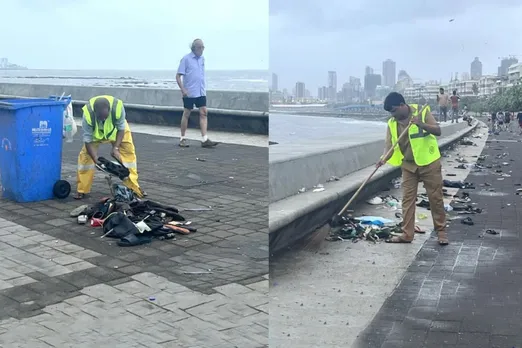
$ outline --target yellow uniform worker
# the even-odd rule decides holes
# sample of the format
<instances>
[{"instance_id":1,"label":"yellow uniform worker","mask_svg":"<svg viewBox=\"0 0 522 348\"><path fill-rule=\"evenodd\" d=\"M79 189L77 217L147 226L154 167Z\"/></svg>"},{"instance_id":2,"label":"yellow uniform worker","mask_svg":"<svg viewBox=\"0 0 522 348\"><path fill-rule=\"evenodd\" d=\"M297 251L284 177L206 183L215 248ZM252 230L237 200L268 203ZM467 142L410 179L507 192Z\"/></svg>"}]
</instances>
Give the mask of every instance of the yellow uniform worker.
<instances>
[{"instance_id":1,"label":"yellow uniform worker","mask_svg":"<svg viewBox=\"0 0 522 348\"><path fill-rule=\"evenodd\" d=\"M137 162L135 150L130 129L125 116L125 110L122 101L111 96L105 95L91 98L83 108L83 117L82 124L84 145L78 157L77 188L77 192L76 199L82 199L86 193L90 193L94 177L95 167L98 157L97 151L100 144L107 143L112 143L112 156L117 158L128 168L130 173L129 178L122 183L141 197L147 194L140 187L138 183Z\"/></svg>"}]
</instances>

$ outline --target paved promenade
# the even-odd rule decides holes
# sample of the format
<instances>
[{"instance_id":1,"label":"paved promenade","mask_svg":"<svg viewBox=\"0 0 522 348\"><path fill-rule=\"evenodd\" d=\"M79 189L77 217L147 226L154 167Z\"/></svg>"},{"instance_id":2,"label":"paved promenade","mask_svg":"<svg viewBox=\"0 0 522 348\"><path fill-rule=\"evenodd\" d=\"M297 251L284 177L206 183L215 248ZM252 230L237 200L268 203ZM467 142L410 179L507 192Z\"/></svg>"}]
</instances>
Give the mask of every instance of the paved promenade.
<instances>
[{"instance_id":1,"label":"paved promenade","mask_svg":"<svg viewBox=\"0 0 522 348\"><path fill-rule=\"evenodd\" d=\"M154 241L147 246L121 248L111 239L100 239L101 229L78 225L69 215L70 211L81 204L72 198L27 204L0 201L0 347L62 348L71 347L148 347L266 347L268 334L268 235L267 226L268 148L223 144L214 149L202 149L196 141L187 150L177 147L178 139L134 132L134 139L137 151L140 183L149 195L148 199L177 207L199 232L187 236L179 235L175 241ZM75 185L77 156L81 146L80 133L73 144L64 144L63 163L63 178ZM90 203L109 194L109 188L102 175L97 174ZM213 211L183 211L183 209L211 207ZM99 155L108 157L110 146L101 147Z\"/></svg>"},{"instance_id":2,"label":"paved promenade","mask_svg":"<svg viewBox=\"0 0 522 348\"><path fill-rule=\"evenodd\" d=\"M430 233L416 235L414 243L399 245L380 242L376 244L365 241L324 242L318 250L294 250L271 260L270 275L270 347L279 348L293 347L306 348L349 348L355 343L400 282L426 241L430 238ZM478 128L471 139L477 145L460 145L453 149L446 151L447 156L442 158L444 178L455 180L465 180L471 169L456 169L458 157L472 162L476 161L486 143L486 129ZM398 222L397 209L384 204L374 205L364 203L354 206L356 216L366 215L379 216ZM417 224L421 229L429 231L433 228L430 211L417 206ZM397 189L390 185L390 190L381 192L381 196L392 195L400 200L402 196L402 188ZM448 188L444 203L449 204L458 190L453 188ZM422 184L419 184L419 193L425 192ZM365 343L354 347L368 347ZM380 332L378 328L373 328L375 333Z\"/></svg>"},{"instance_id":3,"label":"paved promenade","mask_svg":"<svg viewBox=\"0 0 522 348\"><path fill-rule=\"evenodd\" d=\"M448 233L452 244L441 249L434 239L428 240L418 254L395 291L386 301L368 328L359 338L356 347L367 348L418 348L422 347L483 348L522 348L522 298L521 294L522 274L522 241L520 237L522 229L521 196L515 193L522 187L522 168L520 136L503 132L500 136L491 136L483 152L485 158L483 165L492 167L482 172L473 172L466 180L475 183L476 190L467 190L475 207L483 209L482 214L468 215L474 222L473 226L464 225L458 220L451 221ZM489 234L486 230L493 230L498 234Z\"/></svg>"}]
</instances>

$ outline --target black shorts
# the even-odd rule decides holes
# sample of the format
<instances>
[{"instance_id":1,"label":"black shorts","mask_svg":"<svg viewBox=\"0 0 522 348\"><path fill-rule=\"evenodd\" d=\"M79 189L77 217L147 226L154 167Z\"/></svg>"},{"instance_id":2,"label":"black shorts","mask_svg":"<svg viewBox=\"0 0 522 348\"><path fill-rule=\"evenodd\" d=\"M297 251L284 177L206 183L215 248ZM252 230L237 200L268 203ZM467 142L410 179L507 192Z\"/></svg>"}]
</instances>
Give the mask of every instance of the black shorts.
<instances>
[{"instance_id":1,"label":"black shorts","mask_svg":"<svg viewBox=\"0 0 522 348\"><path fill-rule=\"evenodd\" d=\"M187 97L183 97L183 107L186 109L191 110L195 107L197 108L206 107L206 96L201 96L199 97L193 98Z\"/></svg>"}]
</instances>

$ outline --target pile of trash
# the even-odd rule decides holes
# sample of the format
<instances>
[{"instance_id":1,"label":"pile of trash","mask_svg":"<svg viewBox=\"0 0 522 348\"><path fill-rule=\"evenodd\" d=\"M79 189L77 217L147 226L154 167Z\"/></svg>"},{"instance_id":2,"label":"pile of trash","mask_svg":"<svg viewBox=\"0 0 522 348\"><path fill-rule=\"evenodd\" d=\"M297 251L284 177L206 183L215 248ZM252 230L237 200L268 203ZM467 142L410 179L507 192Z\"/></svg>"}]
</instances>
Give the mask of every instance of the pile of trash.
<instances>
[{"instance_id":1,"label":"pile of trash","mask_svg":"<svg viewBox=\"0 0 522 348\"><path fill-rule=\"evenodd\" d=\"M332 229L326 240L333 241L343 241L350 240L355 243L361 240L367 240L376 243L380 241L388 239L393 236L401 234L400 225L391 220L376 216L366 216L358 217L344 216L339 226Z\"/></svg>"},{"instance_id":2,"label":"pile of trash","mask_svg":"<svg viewBox=\"0 0 522 348\"><path fill-rule=\"evenodd\" d=\"M189 234L197 231L179 212L177 208L149 200L142 200L134 196L133 191L122 185L113 184L114 196L102 199L93 205L83 205L71 211L70 216L76 218L78 223L83 225L87 224L94 228L101 228L103 232L101 239L105 237L119 239L118 246L127 247L141 245L149 243L154 239L162 240L175 239L175 234Z\"/></svg>"}]
</instances>

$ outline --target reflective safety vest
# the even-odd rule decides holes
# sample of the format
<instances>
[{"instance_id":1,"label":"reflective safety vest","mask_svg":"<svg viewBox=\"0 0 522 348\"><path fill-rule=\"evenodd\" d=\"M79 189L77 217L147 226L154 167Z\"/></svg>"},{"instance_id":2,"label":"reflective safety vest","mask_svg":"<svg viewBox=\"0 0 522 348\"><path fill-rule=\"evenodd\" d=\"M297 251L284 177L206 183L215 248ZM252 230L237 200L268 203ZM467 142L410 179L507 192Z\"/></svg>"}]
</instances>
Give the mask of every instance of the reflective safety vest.
<instances>
[{"instance_id":1,"label":"reflective safety vest","mask_svg":"<svg viewBox=\"0 0 522 348\"><path fill-rule=\"evenodd\" d=\"M435 136L423 130L413 123L409 128L409 139L415 163L419 166L426 166L438 160L441 156L437 140ZM398 144L397 144L394 149L392 156L387 162L389 164L393 166L401 166L403 161L404 156ZM398 131L397 120L393 117L388 120L388 125L391 135L392 144L397 142L398 136ZM419 113L419 105L415 104L409 104L413 116L417 117ZM425 106L422 110L421 120L424 122L427 114L430 110L430 106Z\"/></svg>"},{"instance_id":2,"label":"reflective safety vest","mask_svg":"<svg viewBox=\"0 0 522 348\"><path fill-rule=\"evenodd\" d=\"M84 119L86 120L87 124L93 127L93 141L102 141L107 140L112 141L116 140L117 131L115 126L116 120L120 119L122 115L123 105L122 101L111 96L105 95L92 97L82 109ZM103 124L103 128L99 128L99 123L94 112L94 103L99 98L104 98L108 100L110 105L110 114Z\"/></svg>"}]
</instances>

